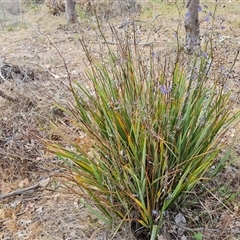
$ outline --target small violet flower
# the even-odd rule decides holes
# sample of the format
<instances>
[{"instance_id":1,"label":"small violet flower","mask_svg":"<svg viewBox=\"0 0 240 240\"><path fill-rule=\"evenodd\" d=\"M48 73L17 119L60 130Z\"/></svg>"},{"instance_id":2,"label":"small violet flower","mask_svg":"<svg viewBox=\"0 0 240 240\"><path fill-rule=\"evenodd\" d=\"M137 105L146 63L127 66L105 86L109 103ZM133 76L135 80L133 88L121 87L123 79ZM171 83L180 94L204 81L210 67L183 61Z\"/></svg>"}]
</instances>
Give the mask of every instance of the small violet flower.
<instances>
[{"instance_id":1,"label":"small violet flower","mask_svg":"<svg viewBox=\"0 0 240 240\"><path fill-rule=\"evenodd\" d=\"M208 56L206 52L203 53L204 58L207 58Z\"/></svg>"},{"instance_id":2,"label":"small violet flower","mask_svg":"<svg viewBox=\"0 0 240 240\"><path fill-rule=\"evenodd\" d=\"M162 85L160 86L160 90L163 94L167 94L170 93L172 89L170 88L172 87L167 87Z\"/></svg>"},{"instance_id":3,"label":"small violet flower","mask_svg":"<svg viewBox=\"0 0 240 240\"><path fill-rule=\"evenodd\" d=\"M205 19L206 22L209 22L210 21L210 17L208 15Z\"/></svg>"},{"instance_id":4,"label":"small violet flower","mask_svg":"<svg viewBox=\"0 0 240 240\"><path fill-rule=\"evenodd\" d=\"M199 4L198 9L199 12L202 11L202 8Z\"/></svg>"},{"instance_id":5,"label":"small violet flower","mask_svg":"<svg viewBox=\"0 0 240 240\"><path fill-rule=\"evenodd\" d=\"M156 216L158 214L157 210L153 210L152 212L153 216Z\"/></svg>"}]
</instances>

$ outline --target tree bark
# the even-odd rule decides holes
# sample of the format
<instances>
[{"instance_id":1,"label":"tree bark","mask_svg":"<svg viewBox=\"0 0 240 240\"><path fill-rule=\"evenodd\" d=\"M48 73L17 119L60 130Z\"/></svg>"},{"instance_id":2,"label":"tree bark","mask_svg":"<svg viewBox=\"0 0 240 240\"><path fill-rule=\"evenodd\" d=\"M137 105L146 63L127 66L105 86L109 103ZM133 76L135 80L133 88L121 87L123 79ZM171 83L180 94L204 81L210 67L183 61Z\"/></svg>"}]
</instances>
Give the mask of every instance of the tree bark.
<instances>
[{"instance_id":1,"label":"tree bark","mask_svg":"<svg viewBox=\"0 0 240 240\"><path fill-rule=\"evenodd\" d=\"M191 54L192 53L197 51L200 47L200 37L198 13L199 11L199 0L188 0L187 3L187 11L185 19L185 20L186 40L185 45L187 52Z\"/></svg>"},{"instance_id":2,"label":"tree bark","mask_svg":"<svg viewBox=\"0 0 240 240\"><path fill-rule=\"evenodd\" d=\"M134 12L138 9L137 8L136 0L115 0L115 5L121 12L122 13L127 12L125 11Z\"/></svg>"},{"instance_id":3,"label":"tree bark","mask_svg":"<svg viewBox=\"0 0 240 240\"><path fill-rule=\"evenodd\" d=\"M76 3L75 0L65 0L65 7L66 15L67 23L69 24L76 23L77 21L77 16L75 7Z\"/></svg>"}]
</instances>

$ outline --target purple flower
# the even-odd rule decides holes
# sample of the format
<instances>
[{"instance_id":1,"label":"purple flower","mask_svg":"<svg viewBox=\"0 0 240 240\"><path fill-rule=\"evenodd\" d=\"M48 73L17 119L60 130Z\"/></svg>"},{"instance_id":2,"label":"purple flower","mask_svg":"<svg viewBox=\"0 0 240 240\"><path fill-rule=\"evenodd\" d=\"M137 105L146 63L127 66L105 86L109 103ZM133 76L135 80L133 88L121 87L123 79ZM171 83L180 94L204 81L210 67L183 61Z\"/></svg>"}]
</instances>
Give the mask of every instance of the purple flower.
<instances>
[{"instance_id":1,"label":"purple flower","mask_svg":"<svg viewBox=\"0 0 240 240\"><path fill-rule=\"evenodd\" d=\"M156 56L156 52L152 51L152 56Z\"/></svg>"},{"instance_id":2,"label":"purple flower","mask_svg":"<svg viewBox=\"0 0 240 240\"><path fill-rule=\"evenodd\" d=\"M185 16L186 19L188 19L190 15L190 12L188 11Z\"/></svg>"},{"instance_id":3,"label":"purple flower","mask_svg":"<svg viewBox=\"0 0 240 240\"><path fill-rule=\"evenodd\" d=\"M157 210L152 210L153 217L154 215L155 217L158 213Z\"/></svg>"},{"instance_id":4,"label":"purple flower","mask_svg":"<svg viewBox=\"0 0 240 240\"><path fill-rule=\"evenodd\" d=\"M206 16L205 21L208 22L210 21L210 17L208 16Z\"/></svg>"},{"instance_id":5,"label":"purple flower","mask_svg":"<svg viewBox=\"0 0 240 240\"><path fill-rule=\"evenodd\" d=\"M199 4L198 9L199 12L202 11L202 8Z\"/></svg>"},{"instance_id":6,"label":"purple flower","mask_svg":"<svg viewBox=\"0 0 240 240\"><path fill-rule=\"evenodd\" d=\"M208 56L206 52L204 52L200 51L199 54L199 56L201 56L205 58L205 60ZM198 69L196 68L195 68L196 70Z\"/></svg>"},{"instance_id":7,"label":"purple flower","mask_svg":"<svg viewBox=\"0 0 240 240\"><path fill-rule=\"evenodd\" d=\"M212 16L212 12L210 10L209 14L210 18Z\"/></svg>"},{"instance_id":8,"label":"purple flower","mask_svg":"<svg viewBox=\"0 0 240 240\"><path fill-rule=\"evenodd\" d=\"M160 85L160 90L163 94L167 94L171 92L172 88L170 87L165 87L167 86Z\"/></svg>"}]
</instances>

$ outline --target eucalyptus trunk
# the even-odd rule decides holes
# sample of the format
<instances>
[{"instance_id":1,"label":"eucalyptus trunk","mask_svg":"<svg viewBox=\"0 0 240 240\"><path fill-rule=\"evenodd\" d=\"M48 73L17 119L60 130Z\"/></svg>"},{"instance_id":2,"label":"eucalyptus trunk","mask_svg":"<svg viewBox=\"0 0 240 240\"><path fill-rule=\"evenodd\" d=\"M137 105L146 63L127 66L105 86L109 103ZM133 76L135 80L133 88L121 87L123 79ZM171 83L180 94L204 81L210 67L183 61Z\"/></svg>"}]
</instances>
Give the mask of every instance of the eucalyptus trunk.
<instances>
[{"instance_id":1,"label":"eucalyptus trunk","mask_svg":"<svg viewBox=\"0 0 240 240\"><path fill-rule=\"evenodd\" d=\"M187 11L185 20L186 40L185 46L188 53L192 53L197 51L199 49L200 45L200 40L199 21L199 13L198 15L199 9L199 0L188 0L187 5Z\"/></svg>"},{"instance_id":2,"label":"eucalyptus trunk","mask_svg":"<svg viewBox=\"0 0 240 240\"><path fill-rule=\"evenodd\" d=\"M77 16L75 7L76 3L75 0L65 0L65 7L67 23L69 24L76 23L77 21Z\"/></svg>"},{"instance_id":3,"label":"eucalyptus trunk","mask_svg":"<svg viewBox=\"0 0 240 240\"><path fill-rule=\"evenodd\" d=\"M115 4L120 10L123 13L127 11L131 12L135 12L137 9L137 7L136 0L117 0L119 1L114 0L116 1Z\"/></svg>"}]
</instances>

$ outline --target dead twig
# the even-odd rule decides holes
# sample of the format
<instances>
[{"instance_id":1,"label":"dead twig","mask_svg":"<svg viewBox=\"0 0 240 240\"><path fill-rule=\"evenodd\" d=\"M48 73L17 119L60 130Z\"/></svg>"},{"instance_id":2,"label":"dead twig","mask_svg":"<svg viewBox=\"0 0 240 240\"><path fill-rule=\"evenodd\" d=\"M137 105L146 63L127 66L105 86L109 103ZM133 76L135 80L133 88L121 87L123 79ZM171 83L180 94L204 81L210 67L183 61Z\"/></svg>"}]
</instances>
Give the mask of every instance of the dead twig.
<instances>
[{"instance_id":1,"label":"dead twig","mask_svg":"<svg viewBox=\"0 0 240 240\"><path fill-rule=\"evenodd\" d=\"M194 232L214 232L219 233L222 231L219 229L215 229L203 228L199 227L201 228L189 228L179 224L177 224L173 222L170 222L174 225L187 231ZM240 231L238 230L230 230L229 233L234 234L240 234Z\"/></svg>"},{"instance_id":2,"label":"dead twig","mask_svg":"<svg viewBox=\"0 0 240 240\"><path fill-rule=\"evenodd\" d=\"M132 44L147 46L152 45L158 43L160 43L160 41L152 41L154 42L144 43L136 43L132 42L124 43L128 45L134 45ZM103 44L118 45L118 43L116 42L105 41L107 42L103 42Z\"/></svg>"},{"instance_id":3,"label":"dead twig","mask_svg":"<svg viewBox=\"0 0 240 240\"><path fill-rule=\"evenodd\" d=\"M48 184L50 180L49 178L42 180L37 183L34 185L27 188L20 189L3 195L0 195L0 200L1 200L11 197L23 194L24 193L26 193L32 190L36 189L40 187L46 187Z\"/></svg>"},{"instance_id":4,"label":"dead twig","mask_svg":"<svg viewBox=\"0 0 240 240\"><path fill-rule=\"evenodd\" d=\"M7 95L2 91L0 89L0 96L3 98L8 100L9 101L13 102L17 102L17 99L15 99Z\"/></svg>"},{"instance_id":5,"label":"dead twig","mask_svg":"<svg viewBox=\"0 0 240 240\"><path fill-rule=\"evenodd\" d=\"M177 224L173 222L171 222L172 224L178 227L188 231L194 232L201 231L216 232L220 232L220 231L219 229L215 229L201 228L189 228L179 224Z\"/></svg>"},{"instance_id":6,"label":"dead twig","mask_svg":"<svg viewBox=\"0 0 240 240\"><path fill-rule=\"evenodd\" d=\"M43 66L39 64L40 68L41 67L52 76L56 79L59 79L61 77L58 75L54 74Z\"/></svg>"},{"instance_id":7,"label":"dead twig","mask_svg":"<svg viewBox=\"0 0 240 240\"><path fill-rule=\"evenodd\" d=\"M62 54L58 48L53 42L48 35L41 31L39 25L38 26L38 30L40 34L46 38L51 46L56 50L62 61L64 65L65 71L66 69L67 77L69 81L70 86L72 85L71 80L71 78L70 73L68 69L67 64Z\"/></svg>"},{"instance_id":8,"label":"dead twig","mask_svg":"<svg viewBox=\"0 0 240 240\"><path fill-rule=\"evenodd\" d=\"M239 216L236 215L235 212L234 212L225 204L215 195L203 184L201 184L215 199L221 203L224 208L225 208L233 215L238 219L240 219Z\"/></svg>"}]
</instances>

